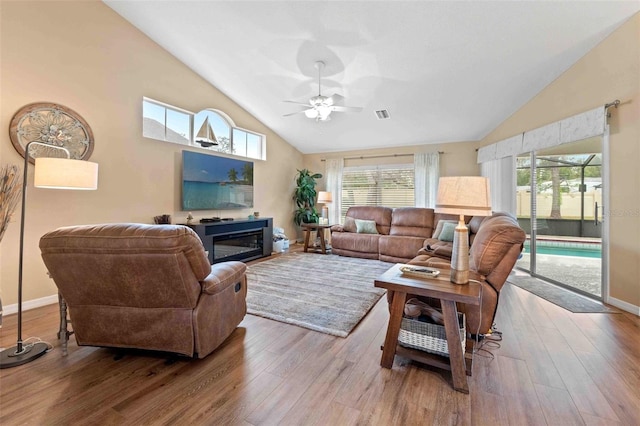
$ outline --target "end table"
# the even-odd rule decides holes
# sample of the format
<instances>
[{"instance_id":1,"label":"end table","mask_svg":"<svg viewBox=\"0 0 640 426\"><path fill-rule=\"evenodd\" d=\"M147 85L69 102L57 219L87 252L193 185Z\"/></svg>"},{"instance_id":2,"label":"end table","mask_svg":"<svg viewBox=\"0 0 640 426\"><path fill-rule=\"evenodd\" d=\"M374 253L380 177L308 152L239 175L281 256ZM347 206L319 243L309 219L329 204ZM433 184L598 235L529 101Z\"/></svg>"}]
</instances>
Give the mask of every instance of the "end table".
<instances>
[{"instance_id":1,"label":"end table","mask_svg":"<svg viewBox=\"0 0 640 426\"><path fill-rule=\"evenodd\" d=\"M380 366L391 369L396 354L415 360L419 362L450 370L452 375L454 389L463 393L469 393L469 389L466 375L471 375L473 348L466 354L460 342L456 302L474 305L480 305L480 284L472 282L466 285L459 285L451 283L448 274L443 273L434 278L407 276L403 275L400 269L401 264L397 264L380 276L374 282L375 287L386 288L391 299L390 316ZM411 294L440 299L449 353L448 359L444 357L413 349L406 348L398 344L398 338L404 310L407 294Z\"/></svg>"},{"instance_id":2,"label":"end table","mask_svg":"<svg viewBox=\"0 0 640 426\"><path fill-rule=\"evenodd\" d=\"M320 252L323 254L327 254L327 248L325 242L325 230L331 228L332 225L328 224L308 223L303 223L301 225L305 233L304 252L308 252L310 240L310 235L312 231L317 231L318 235L320 238Z\"/></svg>"}]
</instances>

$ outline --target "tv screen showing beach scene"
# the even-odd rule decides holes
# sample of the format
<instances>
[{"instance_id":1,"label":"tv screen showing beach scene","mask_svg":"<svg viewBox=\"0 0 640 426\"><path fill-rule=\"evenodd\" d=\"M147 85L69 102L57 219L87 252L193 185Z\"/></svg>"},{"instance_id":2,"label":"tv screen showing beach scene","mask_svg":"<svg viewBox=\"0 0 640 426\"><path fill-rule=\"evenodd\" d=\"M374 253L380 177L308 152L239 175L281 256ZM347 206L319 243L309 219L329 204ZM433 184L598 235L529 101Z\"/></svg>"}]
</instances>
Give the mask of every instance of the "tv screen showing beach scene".
<instances>
[{"instance_id":1,"label":"tv screen showing beach scene","mask_svg":"<svg viewBox=\"0 0 640 426\"><path fill-rule=\"evenodd\" d=\"M183 151L182 200L183 210L223 210L253 208L253 162L204 154L188 151Z\"/></svg>"}]
</instances>

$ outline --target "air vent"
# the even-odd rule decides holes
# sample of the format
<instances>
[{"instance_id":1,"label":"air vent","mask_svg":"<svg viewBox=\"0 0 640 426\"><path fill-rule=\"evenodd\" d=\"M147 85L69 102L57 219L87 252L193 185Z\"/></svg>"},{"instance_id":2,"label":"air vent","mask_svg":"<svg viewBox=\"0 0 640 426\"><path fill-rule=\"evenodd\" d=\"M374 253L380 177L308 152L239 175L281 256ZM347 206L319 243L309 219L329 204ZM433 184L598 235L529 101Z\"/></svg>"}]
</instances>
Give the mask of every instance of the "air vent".
<instances>
[{"instance_id":1,"label":"air vent","mask_svg":"<svg viewBox=\"0 0 640 426\"><path fill-rule=\"evenodd\" d=\"M374 112L379 120L388 119L390 118L390 115L388 111L384 109L382 110L378 110Z\"/></svg>"}]
</instances>

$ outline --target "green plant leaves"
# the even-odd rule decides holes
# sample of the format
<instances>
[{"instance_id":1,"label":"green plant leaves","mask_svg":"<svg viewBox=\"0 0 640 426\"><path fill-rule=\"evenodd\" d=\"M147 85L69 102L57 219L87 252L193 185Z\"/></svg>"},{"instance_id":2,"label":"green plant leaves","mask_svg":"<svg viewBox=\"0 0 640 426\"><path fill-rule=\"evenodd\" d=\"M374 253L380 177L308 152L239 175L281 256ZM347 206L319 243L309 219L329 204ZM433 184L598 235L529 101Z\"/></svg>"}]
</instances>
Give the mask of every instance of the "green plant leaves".
<instances>
[{"instance_id":1,"label":"green plant leaves","mask_svg":"<svg viewBox=\"0 0 640 426\"><path fill-rule=\"evenodd\" d=\"M313 173L306 169L299 170L295 180L297 186L294 192L293 199L295 201L297 209L294 212L294 221L298 226L302 223L316 223L318 219L318 214L315 208L315 203L317 195L316 186L316 179L322 178L322 174L318 173Z\"/></svg>"}]
</instances>

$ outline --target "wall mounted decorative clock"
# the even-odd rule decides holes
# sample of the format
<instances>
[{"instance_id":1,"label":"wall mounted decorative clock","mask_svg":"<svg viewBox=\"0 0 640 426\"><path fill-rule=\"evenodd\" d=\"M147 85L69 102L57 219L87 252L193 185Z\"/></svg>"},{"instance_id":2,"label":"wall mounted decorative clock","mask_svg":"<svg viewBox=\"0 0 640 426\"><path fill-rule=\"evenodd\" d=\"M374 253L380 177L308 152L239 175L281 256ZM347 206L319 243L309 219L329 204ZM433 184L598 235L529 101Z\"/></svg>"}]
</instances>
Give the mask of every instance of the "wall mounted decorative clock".
<instances>
[{"instance_id":1,"label":"wall mounted decorative clock","mask_svg":"<svg viewBox=\"0 0 640 426\"><path fill-rule=\"evenodd\" d=\"M94 138L90 126L79 114L69 108L53 103L32 103L21 108L12 118L9 131L11 141L15 149L24 157L26 145L32 141L37 141L42 143L66 148L69 152L72 159L88 160L94 148ZM62 151L57 149L50 149L35 143L30 150L31 157L45 156L50 157L60 157ZM29 158L30 163L34 163L34 158Z\"/></svg>"}]
</instances>

